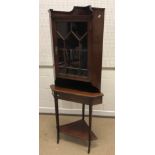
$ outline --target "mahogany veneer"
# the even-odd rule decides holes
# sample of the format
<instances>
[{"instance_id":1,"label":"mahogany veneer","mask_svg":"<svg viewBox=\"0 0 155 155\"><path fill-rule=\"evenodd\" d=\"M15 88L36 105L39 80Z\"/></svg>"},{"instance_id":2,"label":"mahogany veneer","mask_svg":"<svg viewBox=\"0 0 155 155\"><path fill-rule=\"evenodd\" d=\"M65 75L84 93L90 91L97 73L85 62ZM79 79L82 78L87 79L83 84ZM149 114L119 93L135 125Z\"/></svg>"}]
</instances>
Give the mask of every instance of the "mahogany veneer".
<instances>
[{"instance_id":1,"label":"mahogany veneer","mask_svg":"<svg viewBox=\"0 0 155 155\"><path fill-rule=\"evenodd\" d=\"M66 100L75 102L82 103L89 105L90 104L94 105L96 104L100 104L102 103L102 99L103 93L95 92L97 93L82 91L74 89L60 87L58 86L52 85L50 86L53 91L54 91L57 96L58 99Z\"/></svg>"}]
</instances>

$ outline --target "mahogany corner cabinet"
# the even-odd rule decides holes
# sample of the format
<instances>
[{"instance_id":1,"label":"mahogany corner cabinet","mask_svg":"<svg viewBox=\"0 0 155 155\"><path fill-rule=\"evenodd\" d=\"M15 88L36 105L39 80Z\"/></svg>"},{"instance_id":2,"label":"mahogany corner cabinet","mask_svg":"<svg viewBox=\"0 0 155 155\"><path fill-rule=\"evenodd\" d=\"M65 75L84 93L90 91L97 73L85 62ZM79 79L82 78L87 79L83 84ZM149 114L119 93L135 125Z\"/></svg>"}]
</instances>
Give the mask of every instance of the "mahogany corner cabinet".
<instances>
[{"instance_id":1,"label":"mahogany corner cabinet","mask_svg":"<svg viewBox=\"0 0 155 155\"><path fill-rule=\"evenodd\" d=\"M51 37L53 48L54 65L55 77L55 84L50 86L52 93L54 97L55 105L56 124L57 132L57 143L59 143L60 133L75 137L80 139L88 141L88 153L90 152L91 140L97 139L96 135L92 132L91 128L92 124L92 111L93 105L101 104L102 102L103 93L101 93L101 80L102 58L103 35L104 19L104 8L96 8L89 6L83 7L79 7L75 6L71 12L49 10L50 18ZM63 100L72 101L76 103L81 103L82 107L82 118L79 120L68 124L62 125L59 124L59 112L58 101L59 99ZM85 119L85 105L89 105L89 120L87 125Z\"/></svg>"}]
</instances>

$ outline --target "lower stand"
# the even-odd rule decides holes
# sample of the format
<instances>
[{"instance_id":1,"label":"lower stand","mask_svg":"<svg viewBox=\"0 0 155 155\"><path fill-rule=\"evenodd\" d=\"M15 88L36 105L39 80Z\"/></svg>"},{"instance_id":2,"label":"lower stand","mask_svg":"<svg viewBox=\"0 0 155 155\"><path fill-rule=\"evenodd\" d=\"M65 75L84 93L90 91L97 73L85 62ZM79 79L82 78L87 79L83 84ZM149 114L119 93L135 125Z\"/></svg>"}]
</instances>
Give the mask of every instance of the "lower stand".
<instances>
[{"instance_id":1,"label":"lower stand","mask_svg":"<svg viewBox=\"0 0 155 155\"><path fill-rule=\"evenodd\" d=\"M97 138L95 134L91 131L92 121L92 106L98 104L102 103L102 98L103 94L99 92L100 93L94 93L79 91L71 89L64 88L55 86L56 85L51 85L51 89L53 93L55 105L55 114L56 120L57 138L57 145L59 142L60 136L60 132L69 136L71 136L77 138L78 138L84 141L88 141L88 153L90 153L91 143L92 140L96 140ZM74 122L59 126L59 112L58 99L60 99L74 102L81 103L82 103L82 119L79 120ZM88 124L86 123L85 118L85 105L86 103L89 107L89 119Z\"/></svg>"}]
</instances>

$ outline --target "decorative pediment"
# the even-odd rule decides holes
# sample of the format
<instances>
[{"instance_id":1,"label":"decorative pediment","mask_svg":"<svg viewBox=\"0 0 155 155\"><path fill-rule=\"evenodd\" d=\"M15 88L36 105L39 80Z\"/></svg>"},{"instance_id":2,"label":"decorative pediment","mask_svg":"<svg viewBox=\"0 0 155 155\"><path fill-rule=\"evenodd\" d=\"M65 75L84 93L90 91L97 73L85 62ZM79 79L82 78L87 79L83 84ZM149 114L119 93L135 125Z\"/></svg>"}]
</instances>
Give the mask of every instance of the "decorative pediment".
<instances>
[{"instance_id":1,"label":"decorative pediment","mask_svg":"<svg viewBox=\"0 0 155 155\"><path fill-rule=\"evenodd\" d=\"M90 6L83 7L75 6L74 7L71 11L66 12L68 11L56 11L52 9L49 10L49 12L50 12L52 16L59 16L60 15L61 17L62 13L64 15L74 15L72 16L76 15L74 16L79 15L91 15L93 11L93 8Z\"/></svg>"}]
</instances>

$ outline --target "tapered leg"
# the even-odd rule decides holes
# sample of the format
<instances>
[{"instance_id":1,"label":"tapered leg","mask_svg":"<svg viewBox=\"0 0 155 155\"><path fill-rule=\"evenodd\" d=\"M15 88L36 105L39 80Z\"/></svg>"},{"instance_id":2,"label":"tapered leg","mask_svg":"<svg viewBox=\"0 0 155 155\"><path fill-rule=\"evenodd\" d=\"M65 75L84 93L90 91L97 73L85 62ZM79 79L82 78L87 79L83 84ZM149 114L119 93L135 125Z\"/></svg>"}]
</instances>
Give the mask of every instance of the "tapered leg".
<instances>
[{"instance_id":1,"label":"tapered leg","mask_svg":"<svg viewBox=\"0 0 155 155\"><path fill-rule=\"evenodd\" d=\"M90 153L91 139L91 131L92 117L92 105L90 103L89 108L89 133L88 146L88 153Z\"/></svg>"},{"instance_id":2,"label":"tapered leg","mask_svg":"<svg viewBox=\"0 0 155 155\"><path fill-rule=\"evenodd\" d=\"M85 104L82 104L82 120L84 120L85 114Z\"/></svg>"},{"instance_id":3,"label":"tapered leg","mask_svg":"<svg viewBox=\"0 0 155 155\"><path fill-rule=\"evenodd\" d=\"M59 114L58 103L58 99L56 95L54 95L55 105L55 110L56 122L57 136L57 145L59 142Z\"/></svg>"}]
</instances>

